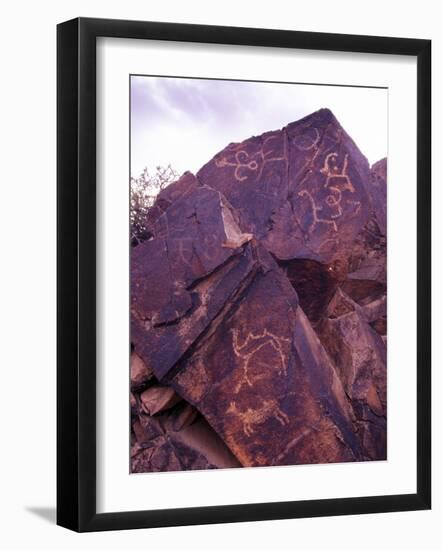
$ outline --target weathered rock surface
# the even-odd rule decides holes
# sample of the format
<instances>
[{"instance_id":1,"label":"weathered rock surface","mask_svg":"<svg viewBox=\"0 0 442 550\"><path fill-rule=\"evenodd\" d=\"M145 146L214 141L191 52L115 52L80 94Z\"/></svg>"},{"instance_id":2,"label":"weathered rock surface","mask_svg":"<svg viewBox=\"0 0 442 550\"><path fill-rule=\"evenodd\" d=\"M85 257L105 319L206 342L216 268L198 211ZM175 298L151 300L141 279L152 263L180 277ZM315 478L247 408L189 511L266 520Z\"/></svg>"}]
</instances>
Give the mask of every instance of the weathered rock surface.
<instances>
[{"instance_id":1,"label":"weathered rock surface","mask_svg":"<svg viewBox=\"0 0 442 550\"><path fill-rule=\"evenodd\" d=\"M361 449L352 423L354 419L341 384L331 363L309 322L298 305L296 293L283 273L266 251L257 246L255 255L259 270L213 332L208 333L199 343L190 358L182 360L170 382L179 394L198 408L223 439L243 466L252 466L350 461L362 458ZM256 246L251 242L247 247Z\"/></svg>"},{"instance_id":2,"label":"weathered rock surface","mask_svg":"<svg viewBox=\"0 0 442 550\"><path fill-rule=\"evenodd\" d=\"M180 397L170 386L152 385L140 394L141 406L144 412L151 416L171 408L182 400Z\"/></svg>"},{"instance_id":3,"label":"weathered rock surface","mask_svg":"<svg viewBox=\"0 0 442 550\"><path fill-rule=\"evenodd\" d=\"M245 280L251 275L253 264L251 254L239 256L238 252L243 242L247 242L252 236L240 232L228 203L219 192L203 186L182 197L169 207L157 221L154 228L154 238L139 245L133 250L131 279L132 291L132 339L136 346L136 351L151 370L161 380L209 326ZM214 272L209 285L204 278Z\"/></svg>"},{"instance_id":4,"label":"weathered rock surface","mask_svg":"<svg viewBox=\"0 0 442 550\"><path fill-rule=\"evenodd\" d=\"M370 177L368 180L368 187L367 191L371 198L375 218L381 233L385 236L387 231L387 159L384 158L374 164L371 169Z\"/></svg>"},{"instance_id":5,"label":"weathered rock surface","mask_svg":"<svg viewBox=\"0 0 442 550\"><path fill-rule=\"evenodd\" d=\"M133 349L131 373L133 433L132 462L133 472L377 460L386 459L386 158L371 167L329 110L323 109L282 129L227 146L195 175L188 173L160 193L148 216L150 239L133 248L131 262L131 337Z\"/></svg>"},{"instance_id":6,"label":"weathered rock surface","mask_svg":"<svg viewBox=\"0 0 442 550\"><path fill-rule=\"evenodd\" d=\"M133 473L150 472L192 470L240 467L239 463L225 445L208 424L203 417L193 410L193 418L187 417L187 422L176 423L183 409L178 408L170 413L165 413L155 416L149 416L141 412L133 419L132 426L131 470Z\"/></svg>"},{"instance_id":7,"label":"weathered rock surface","mask_svg":"<svg viewBox=\"0 0 442 550\"><path fill-rule=\"evenodd\" d=\"M148 368L146 364L134 351L131 355L131 365L130 369L131 387L135 391L139 391L154 378L154 374L152 370Z\"/></svg>"},{"instance_id":8,"label":"weathered rock surface","mask_svg":"<svg viewBox=\"0 0 442 550\"><path fill-rule=\"evenodd\" d=\"M198 172L198 178L201 182L221 191L239 213L241 229L252 233L280 260L304 258L328 263L349 253L355 237L368 219L369 203L364 183L371 176L368 162L328 109L323 109L278 131L251 138L239 144L231 144Z\"/></svg>"},{"instance_id":9,"label":"weathered rock surface","mask_svg":"<svg viewBox=\"0 0 442 550\"><path fill-rule=\"evenodd\" d=\"M170 205L178 199L199 186L199 182L193 174L189 172L185 172L179 179L166 187L159 193L154 204L147 214L147 224L151 232L153 232L156 220L165 212Z\"/></svg>"},{"instance_id":10,"label":"weathered rock surface","mask_svg":"<svg viewBox=\"0 0 442 550\"><path fill-rule=\"evenodd\" d=\"M329 305L326 317L322 321L318 328L318 333L325 348L333 360L347 395L351 402L357 421L358 430L366 456L371 459L386 459L386 416L387 410L386 381L386 349L383 339L369 325L370 319L377 319L384 311L385 304L382 299L361 308L339 289Z\"/></svg>"}]
</instances>

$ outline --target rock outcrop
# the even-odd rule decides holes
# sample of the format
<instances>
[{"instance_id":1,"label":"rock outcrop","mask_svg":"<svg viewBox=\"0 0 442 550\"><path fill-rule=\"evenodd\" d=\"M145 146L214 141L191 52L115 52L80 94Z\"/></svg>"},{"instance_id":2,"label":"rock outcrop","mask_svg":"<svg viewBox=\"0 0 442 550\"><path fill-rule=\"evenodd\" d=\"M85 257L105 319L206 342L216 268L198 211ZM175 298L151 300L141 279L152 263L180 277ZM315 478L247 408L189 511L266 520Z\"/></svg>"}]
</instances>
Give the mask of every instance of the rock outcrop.
<instances>
[{"instance_id":1,"label":"rock outcrop","mask_svg":"<svg viewBox=\"0 0 442 550\"><path fill-rule=\"evenodd\" d=\"M148 216L150 239L133 248L131 262L131 359L132 472L378 460L386 459L386 159L371 167L329 110L323 109L282 129L227 146L194 175L187 173L160 193Z\"/></svg>"}]
</instances>

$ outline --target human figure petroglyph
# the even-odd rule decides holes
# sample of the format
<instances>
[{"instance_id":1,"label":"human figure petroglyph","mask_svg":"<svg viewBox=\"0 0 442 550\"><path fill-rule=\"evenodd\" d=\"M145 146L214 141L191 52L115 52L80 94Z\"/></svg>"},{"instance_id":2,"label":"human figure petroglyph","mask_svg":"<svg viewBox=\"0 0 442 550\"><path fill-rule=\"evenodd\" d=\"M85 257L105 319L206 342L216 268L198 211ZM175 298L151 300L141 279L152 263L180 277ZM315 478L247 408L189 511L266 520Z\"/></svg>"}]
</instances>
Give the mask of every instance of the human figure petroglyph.
<instances>
[{"instance_id":1,"label":"human figure petroglyph","mask_svg":"<svg viewBox=\"0 0 442 550\"><path fill-rule=\"evenodd\" d=\"M246 170L257 173L257 177L260 178L264 166L267 162L274 161L284 161L288 163L286 147L287 149L285 136L283 136L283 154L279 155L273 150L264 151L266 147L271 141L279 136L273 135L264 139L260 150L252 154L243 149L236 150L234 157L234 161L229 160L225 157L219 159L215 159L215 163L218 168L221 168L229 166L235 168L234 173L235 180L242 182L249 178L249 174L241 175L241 171Z\"/></svg>"},{"instance_id":2,"label":"human figure petroglyph","mask_svg":"<svg viewBox=\"0 0 442 550\"><path fill-rule=\"evenodd\" d=\"M337 163L338 158L338 154L333 152L328 154L325 158L323 167L319 171L326 176L326 181L323 187L328 188L330 183L334 180L343 181L344 179L345 183L341 187L341 191L349 190L352 193L356 192L348 174L348 154L345 155L341 172ZM337 183L335 183L333 188L336 188Z\"/></svg>"},{"instance_id":3,"label":"human figure petroglyph","mask_svg":"<svg viewBox=\"0 0 442 550\"><path fill-rule=\"evenodd\" d=\"M266 345L270 345L279 356L280 363L277 368L279 374L287 375L287 358L284 352L284 344L290 344L290 339L275 335L266 329L261 333L254 335L251 331L244 340L240 343L237 329L232 329L232 341L234 354L243 360L242 367L243 371L243 375L241 379L235 387L235 393L238 393L239 389L245 384L251 387L252 383L249 377L249 365L252 358L256 353ZM255 379L262 376L255 377Z\"/></svg>"},{"instance_id":4,"label":"human figure petroglyph","mask_svg":"<svg viewBox=\"0 0 442 550\"><path fill-rule=\"evenodd\" d=\"M305 189L298 192L298 196L306 197L310 201L313 219L308 229L310 235L315 229L318 223L329 224L337 233L337 224L335 220L341 217L343 213L342 196L343 191L356 192L348 173L348 156L346 153L341 170L338 165L338 154L333 152L327 154L324 160L324 164L320 171L327 178L323 186L331 192L325 197L324 201L327 206L334 211L327 217L322 217L318 213L323 212L324 206L317 203L315 199L311 193ZM356 213L359 211L360 205L359 201L347 201L347 203L356 204ZM302 184L312 171L313 170L309 170L301 182Z\"/></svg>"},{"instance_id":5,"label":"human figure petroglyph","mask_svg":"<svg viewBox=\"0 0 442 550\"><path fill-rule=\"evenodd\" d=\"M249 407L244 411L240 411L233 400L230 404L227 413L232 413L240 419L243 425L243 431L246 436L249 436L253 434L257 426L263 423L270 418L274 418L283 426L287 425L290 419L287 414L282 411L276 400L271 399L269 400L263 400L261 406L255 409Z\"/></svg>"}]
</instances>

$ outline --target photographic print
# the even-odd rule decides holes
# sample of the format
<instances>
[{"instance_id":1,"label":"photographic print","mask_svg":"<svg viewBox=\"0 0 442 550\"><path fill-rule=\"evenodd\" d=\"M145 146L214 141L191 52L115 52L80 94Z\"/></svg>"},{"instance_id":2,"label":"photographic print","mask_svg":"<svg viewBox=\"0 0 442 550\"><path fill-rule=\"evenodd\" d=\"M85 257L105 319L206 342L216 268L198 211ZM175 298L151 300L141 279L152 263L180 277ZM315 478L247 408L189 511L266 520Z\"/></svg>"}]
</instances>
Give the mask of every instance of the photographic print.
<instances>
[{"instance_id":1,"label":"photographic print","mask_svg":"<svg viewBox=\"0 0 442 550\"><path fill-rule=\"evenodd\" d=\"M130 470L134 473L374 461L387 460L387 124L388 90L384 88L167 77L130 75L130 320L131 326L130 387L131 429Z\"/></svg>"}]
</instances>

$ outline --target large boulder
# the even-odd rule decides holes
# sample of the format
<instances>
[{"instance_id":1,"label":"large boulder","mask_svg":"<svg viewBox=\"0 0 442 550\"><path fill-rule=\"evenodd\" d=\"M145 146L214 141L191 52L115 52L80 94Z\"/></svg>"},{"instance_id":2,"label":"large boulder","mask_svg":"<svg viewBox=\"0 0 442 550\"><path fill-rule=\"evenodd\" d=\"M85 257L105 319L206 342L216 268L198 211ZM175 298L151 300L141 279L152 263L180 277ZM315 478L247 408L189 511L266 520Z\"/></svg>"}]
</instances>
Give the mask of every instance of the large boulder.
<instances>
[{"instance_id":1,"label":"large boulder","mask_svg":"<svg viewBox=\"0 0 442 550\"><path fill-rule=\"evenodd\" d=\"M298 121L290 124L285 128L227 146L198 172L197 177L201 182L221 191L239 213L241 229L254 234L280 260L303 258L329 263L350 253L354 239L367 220L370 209L365 183L370 176L370 168L366 159L329 110L322 109Z\"/></svg>"},{"instance_id":2,"label":"large boulder","mask_svg":"<svg viewBox=\"0 0 442 550\"><path fill-rule=\"evenodd\" d=\"M160 193L147 219L150 238L132 249L131 263L132 425L132 472L336 462L386 459L386 159L371 167L329 109L323 109L285 127L226 147L194 175L188 172Z\"/></svg>"},{"instance_id":3,"label":"large boulder","mask_svg":"<svg viewBox=\"0 0 442 550\"><path fill-rule=\"evenodd\" d=\"M387 376L386 369L386 346L381 336L368 324L385 313L385 301L381 299L362 308L338 289L329 305L326 315L318 327L318 333L322 343L333 361L346 394L351 401L358 431L366 458L378 460L386 459Z\"/></svg>"},{"instance_id":4,"label":"large boulder","mask_svg":"<svg viewBox=\"0 0 442 550\"><path fill-rule=\"evenodd\" d=\"M181 361L169 381L178 393L200 410L243 466L253 466L353 461L363 458L354 423L355 418L340 381L328 356L299 305L296 293L282 271L263 248L250 242L245 248L255 248L254 254L259 269L214 327L199 341L192 354Z\"/></svg>"}]
</instances>

